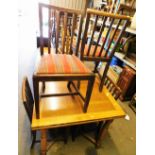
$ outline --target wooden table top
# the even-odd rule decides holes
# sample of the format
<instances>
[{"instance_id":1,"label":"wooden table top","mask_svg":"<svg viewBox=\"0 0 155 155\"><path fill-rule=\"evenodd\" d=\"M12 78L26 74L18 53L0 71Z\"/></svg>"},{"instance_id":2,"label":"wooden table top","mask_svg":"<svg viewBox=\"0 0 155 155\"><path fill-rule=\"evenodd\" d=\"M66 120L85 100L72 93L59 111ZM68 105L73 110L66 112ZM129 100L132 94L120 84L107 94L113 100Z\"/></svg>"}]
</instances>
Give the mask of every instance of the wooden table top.
<instances>
[{"instance_id":1,"label":"wooden table top","mask_svg":"<svg viewBox=\"0 0 155 155\"><path fill-rule=\"evenodd\" d=\"M36 119L35 106L34 108L31 127L32 127L32 130L44 129L60 127L86 123L93 122L101 120L108 120L126 116L123 110L117 102L112 96L106 88L104 86L102 93L99 92L98 89L99 82L96 81L94 85L93 91L88 108L87 113L83 113L82 106L83 108L83 103L80 97L78 96L73 96L54 97L42 98L40 101L40 119ZM46 88L45 93L58 93L66 91L68 91L67 86L67 82L49 82L47 83L46 84ZM87 82L83 81L81 83L80 90L83 95L85 95L86 85L87 87Z\"/></svg>"}]
</instances>

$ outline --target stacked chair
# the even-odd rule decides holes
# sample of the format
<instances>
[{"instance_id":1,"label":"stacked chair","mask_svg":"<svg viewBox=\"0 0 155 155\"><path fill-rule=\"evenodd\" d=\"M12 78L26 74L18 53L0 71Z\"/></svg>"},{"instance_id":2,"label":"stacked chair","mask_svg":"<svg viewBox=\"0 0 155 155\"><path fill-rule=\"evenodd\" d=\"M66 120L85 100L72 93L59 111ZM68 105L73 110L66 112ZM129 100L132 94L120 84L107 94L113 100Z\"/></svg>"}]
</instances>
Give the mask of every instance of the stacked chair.
<instances>
[{"instance_id":1,"label":"stacked chair","mask_svg":"<svg viewBox=\"0 0 155 155\"><path fill-rule=\"evenodd\" d=\"M102 91L103 87L106 87L116 100L118 99L121 93L120 88L115 85L109 77L107 77L107 74L111 60L117 48L121 38L131 18L126 16L115 14L109 13L97 10L91 9L87 9L85 23L83 26L84 17L84 15L81 11L57 7L41 3L39 5L40 36L40 55L47 63L46 55L51 54L53 66L55 69L55 73L51 73L57 75L61 74L61 79L64 74L64 80L68 82L67 86L69 91L71 95L79 95L84 102L85 98L80 94L79 82L77 86L75 82L68 75L84 77L91 72L95 77L94 73L98 73L99 80L100 80L98 89L95 91ZM103 121L98 122L89 124L90 126L95 125L94 131L95 135L93 138L84 134L83 130L87 125L82 125L71 127L72 134L72 138L74 141L78 133L78 131L82 131L83 135L97 146L99 146L100 139L102 138L105 133L105 127L107 130L111 122ZM32 117L33 107L34 102L27 78L25 78L23 84L23 102L29 118L30 122L32 121ZM93 71L91 71L82 63L87 61L92 63L93 61L94 67ZM102 74L101 72L100 74L99 67L101 63L105 63L105 68ZM45 46L44 33L47 32L48 44ZM36 132L32 131L33 138L32 147L34 143L36 138ZM67 69L62 70L62 64L71 69L70 71L66 70ZM43 80L42 92L46 90L45 83ZM49 18L45 17L44 10L46 10ZM74 93L72 92L71 85L77 91ZM65 141L67 141L67 132L65 132ZM89 102L90 97L87 93L86 97L88 97L87 101ZM95 80L93 79L91 84L92 88ZM42 96L47 97L51 97L48 95L43 94ZM87 91L92 91L90 86ZM85 107L84 112L87 112L87 107ZM67 94L63 93L62 96ZM59 94L57 97L61 95ZM60 78L59 76L56 77Z\"/></svg>"},{"instance_id":2,"label":"stacked chair","mask_svg":"<svg viewBox=\"0 0 155 155\"><path fill-rule=\"evenodd\" d=\"M102 90L109 66L113 56L117 48L124 31L129 23L131 17L100 11L92 9L87 9L86 19L85 24L80 51L79 55L81 60L84 61L94 62L95 63L94 68L94 72L98 74L101 80L99 88L100 92ZM101 62L105 63L105 68L102 74L99 72L98 68ZM92 27L92 31L90 33L89 31L89 27ZM96 31L99 29L99 32Z\"/></svg>"}]
</instances>

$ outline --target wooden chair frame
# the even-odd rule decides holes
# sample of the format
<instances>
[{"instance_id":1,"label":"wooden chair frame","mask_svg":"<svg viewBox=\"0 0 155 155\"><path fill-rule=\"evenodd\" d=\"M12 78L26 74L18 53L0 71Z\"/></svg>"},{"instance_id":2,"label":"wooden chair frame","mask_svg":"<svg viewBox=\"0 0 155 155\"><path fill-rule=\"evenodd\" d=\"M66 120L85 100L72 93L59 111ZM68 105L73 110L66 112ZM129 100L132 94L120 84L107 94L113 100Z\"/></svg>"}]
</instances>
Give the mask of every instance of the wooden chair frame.
<instances>
[{"instance_id":1,"label":"wooden chair frame","mask_svg":"<svg viewBox=\"0 0 155 155\"><path fill-rule=\"evenodd\" d=\"M122 90L110 79L107 75L104 82L104 84L109 91L115 99L116 100L119 98L122 93Z\"/></svg>"},{"instance_id":2,"label":"wooden chair frame","mask_svg":"<svg viewBox=\"0 0 155 155\"><path fill-rule=\"evenodd\" d=\"M46 97L58 96L75 95L79 95L84 102L84 104L83 111L86 112L87 110L93 87L95 75L91 72L80 73L80 71L77 73L60 73L58 72L50 74L51 73L34 73L33 78L34 96L35 100L36 116L39 120L39 97ZM70 9L62 8L54 6L41 3L39 3L39 10L40 30L40 45L41 57L44 53L43 30L43 10L44 8L48 9L48 54L50 54L51 50L51 35L52 33L51 28L52 30L51 25L55 24L55 41L56 45L55 46L56 50L55 53L58 54L73 54L72 46L74 31L76 27L75 24L77 20L77 19L79 15L79 23L78 28L77 41L74 55L78 55L78 49L80 41L80 38L82 26L83 13L82 11ZM67 85L70 92L69 93L53 94L43 94L39 96L39 82L42 82L43 84L42 90L44 91L45 87L45 82L47 81L68 81L68 85ZM86 80L88 81L88 85L86 93L86 97L83 97L73 82L73 80ZM71 36L70 45L69 51L65 52L64 50L68 27L72 22L71 32ZM61 37L62 42L62 46L60 50L59 46L60 28L62 26L64 26L64 33L62 39ZM75 92L71 92L70 86L73 85ZM50 21L52 17L55 20Z\"/></svg>"},{"instance_id":3,"label":"wooden chair frame","mask_svg":"<svg viewBox=\"0 0 155 155\"><path fill-rule=\"evenodd\" d=\"M114 120L107 120L103 121L95 122L97 123L97 127L96 128L94 137L92 137L86 134L82 133L83 136L88 140L93 143L96 147L100 147L101 145L101 141L104 137L107 132L110 125L113 121ZM119 98L122 92L120 88L107 76L106 77L104 83L105 86L109 91L115 99L116 101ZM78 131L79 129L80 131L80 125L79 127L77 126L73 126L72 129L72 139L74 142L77 133Z\"/></svg>"},{"instance_id":4,"label":"wooden chair frame","mask_svg":"<svg viewBox=\"0 0 155 155\"><path fill-rule=\"evenodd\" d=\"M67 45L68 50L66 50L67 52L67 54L73 54L72 45L73 41L74 32L76 27L77 19L79 22L78 27L78 31L76 45L75 52L74 54L77 55L78 53L80 38L82 26L83 16L84 15L82 11L78 10L69 9L65 8L62 8L46 4L40 3L39 4L39 12L40 30L40 51L42 56L44 52L44 45L43 26L43 9L48 9L48 53L52 52L51 51L51 42L53 35L55 38L55 47L56 53L66 53L64 52L66 41L68 36L67 32L69 29L70 33L70 43L69 48ZM61 49L59 48L60 28L61 27L65 28L64 29L64 34L62 38L62 45Z\"/></svg>"},{"instance_id":5,"label":"wooden chair frame","mask_svg":"<svg viewBox=\"0 0 155 155\"><path fill-rule=\"evenodd\" d=\"M24 77L24 79L22 85L22 98L25 109L28 116L28 118L30 122L31 125L32 122L32 118L33 108L34 102L31 90L29 84L27 77ZM33 139L32 141L31 148L33 147L35 142L36 142L36 131L32 131L31 129L31 134L33 135Z\"/></svg>"},{"instance_id":6,"label":"wooden chair frame","mask_svg":"<svg viewBox=\"0 0 155 155\"><path fill-rule=\"evenodd\" d=\"M118 44L128 24L128 23L131 19L131 17L127 16L109 13L92 9L87 9L87 11L85 27L82 39L82 42L80 52L80 59L83 61L93 61L95 62L95 66L94 71L95 72L99 73L97 69L98 66L100 62L106 62L106 64L104 72L102 76L101 77L101 82L99 88L99 89L101 92L104 84L104 81L112 58L114 54ZM97 23L100 16L103 20L99 33L95 47L93 51L93 53L91 53L92 44L94 41L94 35L97 24ZM95 16L95 20L94 23L93 28L90 39L90 42L88 46L88 50L86 54L85 53L85 48L87 44L88 31L89 27L89 23L91 19L91 16ZM109 29L108 30L104 39L104 40L101 45L99 43L103 32L104 32L105 27ZM116 41L110 52L110 50L114 37ZM97 52L97 48L100 46L100 50L98 54ZM116 25L114 25L114 23L117 19L118 21ZM120 24L124 21L123 25L121 28Z\"/></svg>"}]
</instances>

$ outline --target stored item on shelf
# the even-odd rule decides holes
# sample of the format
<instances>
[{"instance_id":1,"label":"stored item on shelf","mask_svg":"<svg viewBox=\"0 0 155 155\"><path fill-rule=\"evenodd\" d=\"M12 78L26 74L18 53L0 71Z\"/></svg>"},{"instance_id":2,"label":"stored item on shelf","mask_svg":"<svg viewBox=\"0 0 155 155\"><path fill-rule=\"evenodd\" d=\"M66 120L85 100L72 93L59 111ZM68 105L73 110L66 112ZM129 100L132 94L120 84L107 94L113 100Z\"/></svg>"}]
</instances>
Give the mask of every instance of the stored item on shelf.
<instances>
[{"instance_id":1,"label":"stored item on shelf","mask_svg":"<svg viewBox=\"0 0 155 155\"><path fill-rule=\"evenodd\" d=\"M120 98L122 101L125 100L131 100L132 97L136 91L136 72L134 70L127 66L126 65L121 73L118 81L117 84L120 88L122 91L122 96L121 94Z\"/></svg>"}]
</instances>

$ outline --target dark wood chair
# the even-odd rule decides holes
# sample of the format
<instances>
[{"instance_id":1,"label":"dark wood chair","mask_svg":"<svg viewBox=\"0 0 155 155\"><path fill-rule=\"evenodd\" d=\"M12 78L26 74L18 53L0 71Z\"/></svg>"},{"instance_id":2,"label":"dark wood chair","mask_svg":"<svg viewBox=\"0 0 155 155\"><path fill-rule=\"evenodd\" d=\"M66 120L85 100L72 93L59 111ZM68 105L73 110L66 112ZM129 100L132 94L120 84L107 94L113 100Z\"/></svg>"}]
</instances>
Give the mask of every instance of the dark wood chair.
<instances>
[{"instance_id":1,"label":"dark wood chair","mask_svg":"<svg viewBox=\"0 0 155 155\"><path fill-rule=\"evenodd\" d=\"M32 119L32 115L33 111L34 101L30 87L29 83L27 78L25 77L22 84L22 98L25 109L28 116L28 118L30 122L31 125ZM32 143L31 146L32 148L36 140L36 131L31 131L31 133L33 137Z\"/></svg>"},{"instance_id":2,"label":"dark wood chair","mask_svg":"<svg viewBox=\"0 0 155 155\"><path fill-rule=\"evenodd\" d=\"M37 115L39 119L39 112L38 99L39 101L38 84L39 82L43 82L42 92L44 93L45 87L45 81L68 81L68 87L69 93L56 94L52 94L48 95L44 94L40 97L46 97L70 95L79 95L84 102L85 102L83 110L86 113L87 109L91 95L92 90L95 76L83 63L77 56L80 42L80 38L82 26L83 12L77 10L62 8L50 5L39 3L39 10L40 32L40 46L41 58L39 63L38 61L38 67L35 75L33 76L34 92ZM86 91L86 97L83 97L79 91L77 86L74 84L73 80L77 81L78 80L85 80L89 81L88 83L88 87ZM48 32L48 52L44 52L44 36L43 36L45 24ZM74 37L76 40L76 46L75 48L72 46ZM54 42L54 46L51 39L52 33L56 33L53 36L55 41ZM71 92L70 86L73 85L75 92ZM79 31L75 36L75 30ZM46 10L46 14L44 14L44 10Z\"/></svg>"},{"instance_id":3,"label":"dark wood chair","mask_svg":"<svg viewBox=\"0 0 155 155\"><path fill-rule=\"evenodd\" d=\"M110 13L92 9L87 9L87 12L85 26L82 38L82 42L80 48L80 59L83 61L90 61L95 62L94 73L98 73L101 80L99 88L100 92L102 90L107 73L112 57L113 57L119 42L125 30L128 23L131 19L131 18L127 16ZM104 71L102 75L99 74L99 72L98 67L101 61L106 63ZM92 30L91 32L89 31L92 26ZM99 28L99 33L98 31Z\"/></svg>"},{"instance_id":4,"label":"dark wood chair","mask_svg":"<svg viewBox=\"0 0 155 155\"><path fill-rule=\"evenodd\" d=\"M122 93L122 91L111 79L111 77L110 79L107 75L104 82L105 87L106 87L115 99L116 100L119 98Z\"/></svg>"},{"instance_id":5,"label":"dark wood chair","mask_svg":"<svg viewBox=\"0 0 155 155\"><path fill-rule=\"evenodd\" d=\"M136 93L135 93L132 98L129 105L134 112L136 113Z\"/></svg>"},{"instance_id":6,"label":"dark wood chair","mask_svg":"<svg viewBox=\"0 0 155 155\"><path fill-rule=\"evenodd\" d=\"M110 120L106 121L101 121L94 123L90 123L82 125L77 126L73 126L71 129L72 133L72 140L74 141L76 136L79 134L80 134L86 138L87 139L94 144L95 144L96 147L100 147L101 143L101 141L104 137L107 132L108 129L113 120ZM114 98L116 101L119 98L122 92L120 88L107 76L106 77L104 82L104 86L107 88Z\"/></svg>"}]
</instances>

